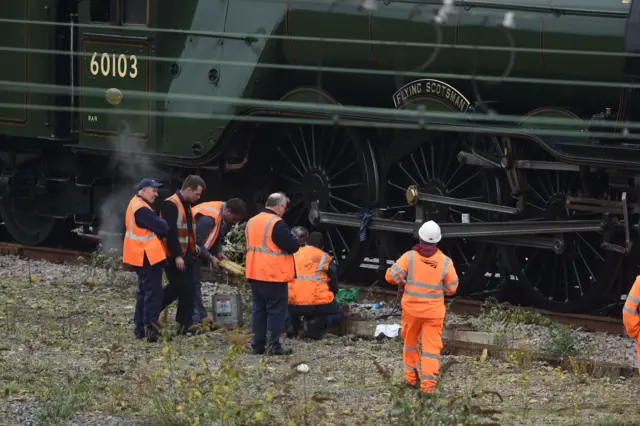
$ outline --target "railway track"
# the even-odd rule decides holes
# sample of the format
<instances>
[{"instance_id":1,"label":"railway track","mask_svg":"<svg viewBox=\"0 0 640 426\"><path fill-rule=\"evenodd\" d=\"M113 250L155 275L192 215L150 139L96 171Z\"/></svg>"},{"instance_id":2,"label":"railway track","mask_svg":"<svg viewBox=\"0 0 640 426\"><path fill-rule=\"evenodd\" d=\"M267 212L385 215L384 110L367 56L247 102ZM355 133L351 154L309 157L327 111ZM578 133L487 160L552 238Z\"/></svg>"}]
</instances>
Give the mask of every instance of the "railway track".
<instances>
[{"instance_id":1,"label":"railway track","mask_svg":"<svg viewBox=\"0 0 640 426\"><path fill-rule=\"evenodd\" d=\"M0 242L0 255L14 255L35 260L41 260L53 262L76 264L83 260L89 260L93 254L89 251L73 250L35 246L27 246L19 244L4 242ZM539 309L519 307L512 307L512 309L537 313L554 321L576 328L580 328L585 331L605 332L615 334L623 334L623 326L620 319L611 317L574 314L557 313ZM347 283L342 283L341 288L356 288L369 299L388 302L397 301L398 295L396 291L384 289L354 285ZM448 310L457 314L476 316L480 315L483 303L478 301L464 298L454 298Z\"/></svg>"}]
</instances>

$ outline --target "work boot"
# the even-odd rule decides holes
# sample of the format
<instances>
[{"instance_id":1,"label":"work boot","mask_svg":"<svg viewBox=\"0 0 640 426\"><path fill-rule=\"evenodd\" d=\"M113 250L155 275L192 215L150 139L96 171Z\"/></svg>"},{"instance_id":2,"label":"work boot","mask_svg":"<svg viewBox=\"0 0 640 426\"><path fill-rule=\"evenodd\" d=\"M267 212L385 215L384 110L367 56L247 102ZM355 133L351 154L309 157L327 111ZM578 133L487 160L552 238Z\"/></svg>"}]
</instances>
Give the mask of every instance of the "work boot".
<instances>
[{"instance_id":1,"label":"work boot","mask_svg":"<svg viewBox=\"0 0 640 426\"><path fill-rule=\"evenodd\" d=\"M314 320L307 321L307 325L306 336L311 339L317 340L321 339L323 332L324 318L312 319Z\"/></svg>"},{"instance_id":2,"label":"work boot","mask_svg":"<svg viewBox=\"0 0 640 426\"><path fill-rule=\"evenodd\" d=\"M293 351L294 350L290 349L279 348L274 350L270 349L266 351L266 355L275 356L292 355Z\"/></svg>"}]
</instances>

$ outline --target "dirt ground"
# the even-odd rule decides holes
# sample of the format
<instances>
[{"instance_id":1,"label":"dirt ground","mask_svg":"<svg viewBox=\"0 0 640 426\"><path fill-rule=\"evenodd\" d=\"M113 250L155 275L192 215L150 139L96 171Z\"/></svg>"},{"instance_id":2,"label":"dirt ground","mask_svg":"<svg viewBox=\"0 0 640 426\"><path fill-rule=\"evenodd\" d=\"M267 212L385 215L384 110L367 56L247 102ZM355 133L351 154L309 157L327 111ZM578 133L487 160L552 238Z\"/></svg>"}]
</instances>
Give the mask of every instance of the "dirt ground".
<instances>
[{"instance_id":1,"label":"dirt ground","mask_svg":"<svg viewBox=\"0 0 640 426\"><path fill-rule=\"evenodd\" d=\"M402 345L399 340L373 341L350 336L329 336L317 342L283 338L284 345L295 349L290 357L265 357L242 353L246 338L241 330L229 333L220 330L193 337L178 337L167 343L148 344L134 339L131 326L135 297L135 283L133 274L100 272L87 268L47 264L0 257L0 424L22 425L53 424L99 425L220 424L393 425L397 424L426 425L489 424L522 425L629 424L639 418L636 397L640 392L640 379L591 378L562 371L537 363L525 364L515 356L509 359L456 356L443 356L443 365L454 361L443 374L436 399L424 399L402 386ZM301 362L309 366L306 374L295 369Z\"/></svg>"}]
</instances>

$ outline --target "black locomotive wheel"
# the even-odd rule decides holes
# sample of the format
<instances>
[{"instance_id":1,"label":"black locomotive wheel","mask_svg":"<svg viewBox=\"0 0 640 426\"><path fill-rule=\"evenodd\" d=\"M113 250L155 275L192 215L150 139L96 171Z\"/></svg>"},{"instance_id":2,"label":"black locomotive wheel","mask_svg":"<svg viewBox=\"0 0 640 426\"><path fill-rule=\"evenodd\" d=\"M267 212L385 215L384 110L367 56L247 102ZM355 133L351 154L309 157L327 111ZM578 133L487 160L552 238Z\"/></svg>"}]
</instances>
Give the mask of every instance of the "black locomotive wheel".
<instances>
[{"instance_id":1,"label":"black locomotive wheel","mask_svg":"<svg viewBox=\"0 0 640 426\"><path fill-rule=\"evenodd\" d=\"M58 219L37 216L33 213L15 210L9 206L4 206L0 205L0 213L7 231L16 242L26 245L40 245L44 243L52 243L60 232L62 225Z\"/></svg>"},{"instance_id":2,"label":"black locomotive wheel","mask_svg":"<svg viewBox=\"0 0 640 426\"><path fill-rule=\"evenodd\" d=\"M37 198L35 192L37 177L43 166L37 162L23 166L14 177L10 193L5 197L0 205L0 215L7 231L16 242L27 245L55 244L68 228L63 220L38 215Z\"/></svg>"},{"instance_id":3,"label":"black locomotive wheel","mask_svg":"<svg viewBox=\"0 0 640 426\"><path fill-rule=\"evenodd\" d=\"M291 227L300 225L306 227L310 232L314 230L308 219L309 207L312 201L317 201L321 211L346 214L353 214L366 210L375 203L378 190L378 179L376 165L369 142L360 140L355 130L339 126L301 125L282 126L275 147L276 152L271 163L271 172L275 190L284 191L291 200L284 218ZM338 264L340 276L360 264L365 246L360 241L359 229L339 226L323 225L317 229L325 235L325 250L334 256Z\"/></svg>"},{"instance_id":4,"label":"black locomotive wheel","mask_svg":"<svg viewBox=\"0 0 640 426\"><path fill-rule=\"evenodd\" d=\"M484 202L499 204L499 190L496 179L482 168L459 164L456 154L467 147L461 136L446 134L431 134L425 137L423 133L410 135L414 140L403 138L405 150L390 158L386 172L386 187L384 201L386 208L384 217L413 222L415 218L415 207L407 204L406 191L410 185L417 185L420 192L464 200ZM482 281L489 263L487 245L466 238L452 239L444 239L437 245L445 254L452 259L460 280L459 295L476 292L476 284ZM425 204L426 220L433 220L439 223L463 223L463 215L469 215L470 222L484 222L494 216L486 211L442 204L429 203ZM412 236L404 234L387 234L383 245L386 249L388 265L417 242Z\"/></svg>"},{"instance_id":5,"label":"black locomotive wheel","mask_svg":"<svg viewBox=\"0 0 640 426\"><path fill-rule=\"evenodd\" d=\"M527 301L541 308L553 311L566 312L582 311L594 306L601 301L604 294L615 281L621 256L600 247L603 240L603 232L561 233L562 250L559 254L555 250L523 247L508 247L505 253L512 273L516 275L520 287ZM524 215L529 220L592 220L601 219L602 214L568 210L566 206L566 196L582 196L582 189L579 173L571 171L549 170L521 170L519 174L523 180L526 197ZM526 148L518 150L522 159L554 162L553 158L545 152L531 148L531 142L525 141L521 144Z\"/></svg>"}]
</instances>

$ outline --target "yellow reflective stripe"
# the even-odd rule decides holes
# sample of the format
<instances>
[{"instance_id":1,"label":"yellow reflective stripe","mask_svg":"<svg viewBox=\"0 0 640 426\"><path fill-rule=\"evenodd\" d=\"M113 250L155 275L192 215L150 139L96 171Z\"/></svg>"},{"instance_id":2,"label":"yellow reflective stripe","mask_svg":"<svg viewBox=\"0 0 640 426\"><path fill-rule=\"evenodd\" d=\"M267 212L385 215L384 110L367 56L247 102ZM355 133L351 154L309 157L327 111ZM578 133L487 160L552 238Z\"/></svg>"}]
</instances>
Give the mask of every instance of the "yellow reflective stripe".
<instances>
[{"instance_id":1,"label":"yellow reflective stripe","mask_svg":"<svg viewBox=\"0 0 640 426\"><path fill-rule=\"evenodd\" d=\"M404 292L405 294L419 298L430 299L435 299L444 298L444 294L442 292L438 293L424 293L407 290L406 291L406 287Z\"/></svg>"},{"instance_id":2,"label":"yellow reflective stripe","mask_svg":"<svg viewBox=\"0 0 640 426\"><path fill-rule=\"evenodd\" d=\"M278 256L286 256L290 254L283 252L277 252L269 249L263 248L249 248L248 247L247 252L258 252L271 255Z\"/></svg>"},{"instance_id":3,"label":"yellow reflective stripe","mask_svg":"<svg viewBox=\"0 0 640 426\"><path fill-rule=\"evenodd\" d=\"M410 366L405 363L404 364L404 369L413 371L414 370L418 368L418 365L417 364L413 366Z\"/></svg>"},{"instance_id":4,"label":"yellow reflective stripe","mask_svg":"<svg viewBox=\"0 0 640 426\"><path fill-rule=\"evenodd\" d=\"M443 293L443 287L442 283L429 283L413 280L413 259L414 261L413 251L409 251L408 256L408 265L407 284L413 286L426 289L438 291L437 293L428 294L409 291L405 289L405 293L413 296L425 298L439 298L444 297Z\"/></svg>"},{"instance_id":5,"label":"yellow reflective stripe","mask_svg":"<svg viewBox=\"0 0 640 426\"><path fill-rule=\"evenodd\" d=\"M444 285L446 290L451 290L454 286L458 285L459 281L459 279L456 279L450 283L445 283Z\"/></svg>"},{"instance_id":6,"label":"yellow reflective stripe","mask_svg":"<svg viewBox=\"0 0 640 426\"><path fill-rule=\"evenodd\" d=\"M203 206L202 209L211 211L217 215L217 219L215 224L215 228L211 230L209 236L204 244L209 250L212 246L214 237L218 235L223 219L218 210L212 207L207 206ZM224 211L225 205L227 203L222 203L221 207L221 211Z\"/></svg>"},{"instance_id":7,"label":"yellow reflective stripe","mask_svg":"<svg viewBox=\"0 0 640 426\"><path fill-rule=\"evenodd\" d=\"M634 315L638 315L639 313L637 308L635 309L633 309L625 305L623 308L623 311Z\"/></svg>"},{"instance_id":8,"label":"yellow reflective stripe","mask_svg":"<svg viewBox=\"0 0 640 426\"><path fill-rule=\"evenodd\" d=\"M403 279L406 278L406 274L404 270L403 270L394 262L391 267L392 269L392 273L395 271L398 275L402 277Z\"/></svg>"},{"instance_id":9,"label":"yellow reflective stripe","mask_svg":"<svg viewBox=\"0 0 640 426\"><path fill-rule=\"evenodd\" d=\"M405 352L409 352L417 350L420 348L420 343L417 344L409 347L405 346L404 345L403 349Z\"/></svg>"},{"instance_id":10,"label":"yellow reflective stripe","mask_svg":"<svg viewBox=\"0 0 640 426\"><path fill-rule=\"evenodd\" d=\"M130 209L129 226L129 231L125 231L125 237L135 241L139 241L144 242L153 238L157 235L152 232L148 235L144 236L138 236L133 233L134 223L134 209L138 206L145 207L139 200L131 205Z\"/></svg>"},{"instance_id":11,"label":"yellow reflective stripe","mask_svg":"<svg viewBox=\"0 0 640 426\"><path fill-rule=\"evenodd\" d=\"M440 282L443 283L446 276L450 260L449 258L445 256L445 262L442 273L440 278Z\"/></svg>"},{"instance_id":12,"label":"yellow reflective stripe","mask_svg":"<svg viewBox=\"0 0 640 426\"><path fill-rule=\"evenodd\" d=\"M627 301L629 301L629 300L635 304L636 305L640 304L640 300L637 298L629 294L628 296L627 294Z\"/></svg>"},{"instance_id":13,"label":"yellow reflective stripe","mask_svg":"<svg viewBox=\"0 0 640 426\"><path fill-rule=\"evenodd\" d=\"M392 276L393 277L395 278L397 282L401 282L402 280L394 270L391 270L390 273Z\"/></svg>"},{"instance_id":14,"label":"yellow reflective stripe","mask_svg":"<svg viewBox=\"0 0 640 426\"><path fill-rule=\"evenodd\" d=\"M425 352L421 352L421 356L424 357L433 359L438 360L440 360L440 356L436 354Z\"/></svg>"},{"instance_id":15,"label":"yellow reflective stripe","mask_svg":"<svg viewBox=\"0 0 640 426\"><path fill-rule=\"evenodd\" d=\"M437 376L425 375L421 374L420 379L423 380L432 380L436 381L438 380Z\"/></svg>"}]
</instances>

